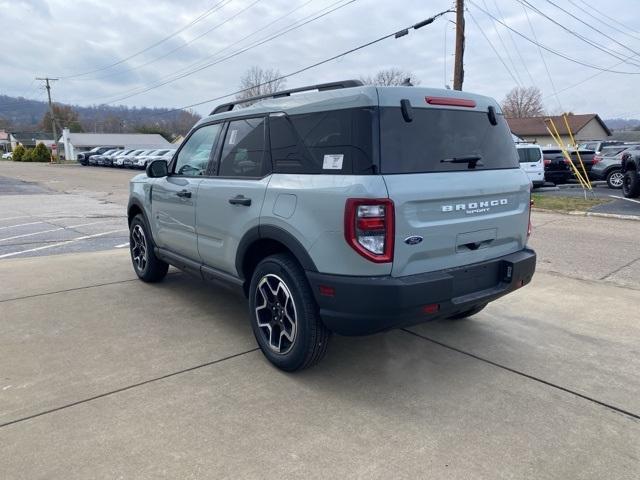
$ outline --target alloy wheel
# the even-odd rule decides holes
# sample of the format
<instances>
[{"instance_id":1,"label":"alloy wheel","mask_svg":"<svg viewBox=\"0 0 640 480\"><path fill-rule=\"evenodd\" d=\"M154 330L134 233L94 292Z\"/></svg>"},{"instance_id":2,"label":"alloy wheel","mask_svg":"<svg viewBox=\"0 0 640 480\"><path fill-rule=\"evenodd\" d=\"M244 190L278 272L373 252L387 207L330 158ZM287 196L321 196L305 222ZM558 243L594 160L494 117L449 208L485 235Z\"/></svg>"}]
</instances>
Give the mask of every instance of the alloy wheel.
<instances>
[{"instance_id":1,"label":"alloy wheel","mask_svg":"<svg viewBox=\"0 0 640 480\"><path fill-rule=\"evenodd\" d=\"M141 225L137 224L133 228L131 234L131 246L132 258L135 265L139 272L144 272L145 269L148 262L147 251L147 244L144 231Z\"/></svg>"},{"instance_id":2,"label":"alloy wheel","mask_svg":"<svg viewBox=\"0 0 640 480\"><path fill-rule=\"evenodd\" d=\"M297 332L297 314L294 300L288 287L281 278L273 274L267 274L262 277L257 286L255 296L255 311L257 324L264 339L272 351L279 354L285 354L290 351L295 341Z\"/></svg>"},{"instance_id":3,"label":"alloy wheel","mask_svg":"<svg viewBox=\"0 0 640 480\"><path fill-rule=\"evenodd\" d=\"M611 185L616 188L621 188L623 184L624 179L624 175L620 172L614 172L616 173L612 173L609 179Z\"/></svg>"}]
</instances>

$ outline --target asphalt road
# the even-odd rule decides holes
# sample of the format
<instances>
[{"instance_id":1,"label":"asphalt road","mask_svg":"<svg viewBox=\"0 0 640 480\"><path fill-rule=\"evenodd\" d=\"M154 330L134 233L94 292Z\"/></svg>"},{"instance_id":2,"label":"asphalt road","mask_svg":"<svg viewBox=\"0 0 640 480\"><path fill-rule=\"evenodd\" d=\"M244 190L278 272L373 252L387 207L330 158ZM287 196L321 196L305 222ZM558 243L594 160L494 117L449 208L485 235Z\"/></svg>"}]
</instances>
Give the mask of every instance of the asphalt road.
<instances>
[{"instance_id":1,"label":"asphalt road","mask_svg":"<svg viewBox=\"0 0 640 480\"><path fill-rule=\"evenodd\" d=\"M471 320L441 321L363 338L333 337L326 359L315 368L292 376L274 369L257 350L247 319L244 298L173 270L164 282L150 286L135 279L125 248L0 260L0 445L0 478L80 478L261 478L634 479L640 478L640 330L637 309L640 299L640 222L536 213L531 244L539 254L538 270L531 285L494 303ZM64 167L14 167L9 173L0 162L0 175L52 179L32 187L56 191L5 196L50 198L65 190L87 202L121 197L128 173L108 170L101 185L96 170ZM25 214L39 214L44 201L23 206Z\"/></svg>"},{"instance_id":2,"label":"asphalt road","mask_svg":"<svg viewBox=\"0 0 640 480\"><path fill-rule=\"evenodd\" d=\"M128 247L128 229L125 210L122 206L102 200L75 193L61 193L37 184L0 176L0 259L18 257L35 256Z\"/></svg>"},{"instance_id":3,"label":"asphalt road","mask_svg":"<svg viewBox=\"0 0 640 480\"><path fill-rule=\"evenodd\" d=\"M593 185L593 189L587 192L586 198L590 198L607 200L608 203L592 207L589 212L629 216L636 216L640 217L640 199L625 199L620 189L610 189L603 181ZM570 197L585 198L585 193L583 188L553 188L536 189L536 192L544 195L564 197Z\"/></svg>"}]
</instances>

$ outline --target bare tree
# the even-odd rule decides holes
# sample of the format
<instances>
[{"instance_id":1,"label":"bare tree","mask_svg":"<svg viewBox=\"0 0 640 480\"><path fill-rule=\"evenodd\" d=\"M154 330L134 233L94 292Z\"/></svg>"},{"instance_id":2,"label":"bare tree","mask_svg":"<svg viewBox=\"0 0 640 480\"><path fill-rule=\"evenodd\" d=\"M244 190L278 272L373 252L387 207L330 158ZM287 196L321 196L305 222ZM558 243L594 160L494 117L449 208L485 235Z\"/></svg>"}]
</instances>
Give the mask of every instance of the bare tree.
<instances>
[{"instance_id":1,"label":"bare tree","mask_svg":"<svg viewBox=\"0 0 640 480\"><path fill-rule=\"evenodd\" d=\"M276 69L264 69L258 66L252 66L244 75L241 79L239 88L243 91L237 95L235 99L240 100L266 94L274 93L283 89L286 85L286 79L281 78L280 72ZM247 102L242 106L248 106L253 102Z\"/></svg>"},{"instance_id":2,"label":"bare tree","mask_svg":"<svg viewBox=\"0 0 640 480\"><path fill-rule=\"evenodd\" d=\"M405 84L406 80L409 79L412 85L419 85L420 81L414 78L412 72L403 70L396 68L390 68L388 69L380 70L373 76L362 77L360 78L362 82L368 85L389 86L397 86Z\"/></svg>"},{"instance_id":3,"label":"bare tree","mask_svg":"<svg viewBox=\"0 0 640 480\"><path fill-rule=\"evenodd\" d=\"M536 87L515 87L508 93L502 103L502 109L505 116L508 117L518 118L540 116L544 114L544 110L542 102L542 92Z\"/></svg>"}]
</instances>

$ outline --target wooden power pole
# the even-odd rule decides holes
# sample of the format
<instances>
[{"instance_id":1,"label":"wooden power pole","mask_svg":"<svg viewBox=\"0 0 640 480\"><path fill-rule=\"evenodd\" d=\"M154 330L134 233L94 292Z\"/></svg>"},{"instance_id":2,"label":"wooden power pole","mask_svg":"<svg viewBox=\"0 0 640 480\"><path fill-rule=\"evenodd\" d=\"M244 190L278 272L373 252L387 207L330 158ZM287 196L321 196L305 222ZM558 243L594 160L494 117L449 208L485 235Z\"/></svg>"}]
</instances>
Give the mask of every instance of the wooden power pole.
<instances>
[{"instance_id":1,"label":"wooden power pole","mask_svg":"<svg viewBox=\"0 0 640 480\"><path fill-rule=\"evenodd\" d=\"M456 36L453 86L454 90L462 90L464 75L463 61L464 53L465 36L464 31L465 26L464 15L464 0L456 0Z\"/></svg>"},{"instance_id":2,"label":"wooden power pole","mask_svg":"<svg viewBox=\"0 0 640 480\"><path fill-rule=\"evenodd\" d=\"M36 78L36 80L43 81L45 82L45 87L47 91L49 108L51 117L51 123L53 138L54 145L57 147L57 134L56 123L51 96L50 90L51 90L50 82L56 81L59 79L55 78L43 77L45 78ZM57 149L56 147L56 151L54 154L54 159L57 158Z\"/></svg>"}]
</instances>

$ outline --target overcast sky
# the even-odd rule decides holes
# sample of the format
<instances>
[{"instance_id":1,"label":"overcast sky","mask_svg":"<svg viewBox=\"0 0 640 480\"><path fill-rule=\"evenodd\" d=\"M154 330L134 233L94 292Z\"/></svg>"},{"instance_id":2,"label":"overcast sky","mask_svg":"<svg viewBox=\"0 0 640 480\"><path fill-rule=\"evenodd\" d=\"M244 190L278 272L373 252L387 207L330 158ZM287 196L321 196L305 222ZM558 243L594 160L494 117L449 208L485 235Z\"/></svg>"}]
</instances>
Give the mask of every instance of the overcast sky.
<instances>
[{"instance_id":1,"label":"overcast sky","mask_svg":"<svg viewBox=\"0 0 640 480\"><path fill-rule=\"evenodd\" d=\"M0 0L2 15L2 47L0 51L0 93L44 100L46 94L32 78L45 75L61 77L52 90L55 101L85 105L107 103L134 106L178 107L236 91L243 72L252 65L276 68L286 74L417 22L452 6L452 0L356 0L332 13L266 43L186 77L125 99L119 99L194 68L220 59L302 21L350 0L75 0ZM533 35L520 0L472 0L467 0L465 70L464 89L501 99L518 83L540 87L548 112L598 113L604 117L640 118L640 2L636 0L553 0L583 20L588 26L557 9L549 0L528 0L532 4L565 27L585 37L609 53L587 44L531 9L528 14L538 40L551 49L585 64L632 74L606 72L573 63L543 50L551 81L537 47L488 17L479 8L485 9L517 31L533 39ZM394 67L412 71L424 86L441 87L452 82L454 39L453 13L400 39L388 40L288 79L288 87L374 74L379 69ZM216 103L210 103L194 109L200 113L208 113ZM589 29L590 24L612 39ZM604 16L589 6L595 7L613 19ZM482 30L502 59L495 53ZM559 93L556 99L552 82Z\"/></svg>"}]
</instances>

